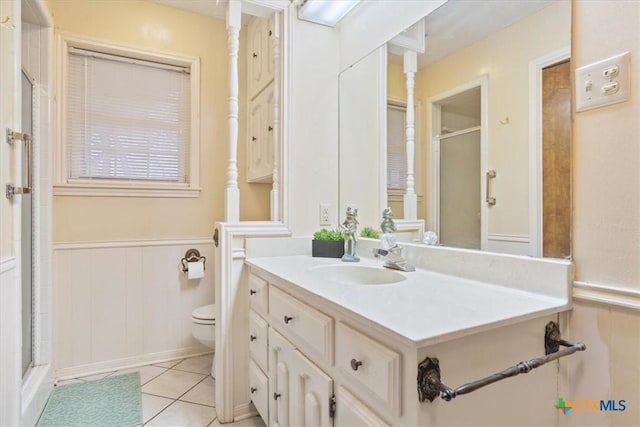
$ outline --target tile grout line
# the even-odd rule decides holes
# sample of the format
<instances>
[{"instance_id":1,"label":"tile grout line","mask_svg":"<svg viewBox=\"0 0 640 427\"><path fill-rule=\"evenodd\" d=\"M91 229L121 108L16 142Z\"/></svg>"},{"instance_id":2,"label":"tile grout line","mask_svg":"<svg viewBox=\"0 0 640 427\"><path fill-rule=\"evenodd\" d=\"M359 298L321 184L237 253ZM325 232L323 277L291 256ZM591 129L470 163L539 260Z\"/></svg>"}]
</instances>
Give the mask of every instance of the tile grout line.
<instances>
[{"instance_id":1,"label":"tile grout line","mask_svg":"<svg viewBox=\"0 0 640 427\"><path fill-rule=\"evenodd\" d=\"M193 404L206 407L215 409L215 404L214 406L210 406L188 401L181 401L180 398L187 394L194 388L201 383L207 379L207 377L213 377L209 374L208 374L178 397L174 399L163 396L156 395L151 393L143 393L141 389L141 394L146 394L167 399L172 399L173 401L168 405L148 420L142 424L142 427L146 425L174 404L179 401L184 403ZM155 379L171 370L190 373L204 375L202 374L173 368L179 363L170 368L165 368L165 371L152 379ZM217 418L217 410L216 414L209 424L207 424L207 427L211 425ZM152 380L148 380L146 384Z\"/></svg>"}]
</instances>

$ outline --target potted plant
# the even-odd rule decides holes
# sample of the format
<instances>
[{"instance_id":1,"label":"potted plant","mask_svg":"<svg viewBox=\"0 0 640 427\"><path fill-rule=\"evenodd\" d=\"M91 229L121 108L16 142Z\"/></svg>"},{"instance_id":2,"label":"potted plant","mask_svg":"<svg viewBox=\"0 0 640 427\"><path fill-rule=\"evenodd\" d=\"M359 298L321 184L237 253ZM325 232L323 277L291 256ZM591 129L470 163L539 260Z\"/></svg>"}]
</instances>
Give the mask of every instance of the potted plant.
<instances>
[{"instance_id":1,"label":"potted plant","mask_svg":"<svg viewBox=\"0 0 640 427\"><path fill-rule=\"evenodd\" d=\"M329 230L324 228L314 233L312 243L312 257L318 257L341 258L344 254L344 241L341 230Z\"/></svg>"},{"instance_id":2,"label":"potted plant","mask_svg":"<svg viewBox=\"0 0 640 427\"><path fill-rule=\"evenodd\" d=\"M360 232L360 237L367 238L378 239L380 236L380 232L377 230L371 227L366 227Z\"/></svg>"}]
</instances>

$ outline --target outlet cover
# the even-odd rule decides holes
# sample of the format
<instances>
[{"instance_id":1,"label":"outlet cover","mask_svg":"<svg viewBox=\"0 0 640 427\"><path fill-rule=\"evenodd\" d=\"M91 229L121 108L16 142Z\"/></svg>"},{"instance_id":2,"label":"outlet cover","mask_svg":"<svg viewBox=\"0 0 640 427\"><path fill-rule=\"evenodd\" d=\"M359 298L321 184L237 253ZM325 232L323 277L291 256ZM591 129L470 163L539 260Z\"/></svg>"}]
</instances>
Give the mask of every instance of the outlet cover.
<instances>
[{"instance_id":1,"label":"outlet cover","mask_svg":"<svg viewBox=\"0 0 640 427\"><path fill-rule=\"evenodd\" d=\"M325 203L321 203L320 206L320 225L323 226L327 226L331 225L330 218L330 204Z\"/></svg>"},{"instance_id":2,"label":"outlet cover","mask_svg":"<svg viewBox=\"0 0 640 427\"><path fill-rule=\"evenodd\" d=\"M630 92L630 53L628 52L594 63L576 69L575 87L576 93L576 111L580 112L629 100Z\"/></svg>"}]
</instances>

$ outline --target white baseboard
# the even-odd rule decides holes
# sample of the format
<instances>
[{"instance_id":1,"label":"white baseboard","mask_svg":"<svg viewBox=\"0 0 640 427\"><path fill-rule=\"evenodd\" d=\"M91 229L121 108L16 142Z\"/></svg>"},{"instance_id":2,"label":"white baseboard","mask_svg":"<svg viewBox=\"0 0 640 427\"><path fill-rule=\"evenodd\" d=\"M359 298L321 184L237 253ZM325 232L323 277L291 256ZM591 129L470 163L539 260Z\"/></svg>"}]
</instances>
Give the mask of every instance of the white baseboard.
<instances>
[{"instance_id":1,"label":"white baseboard","mask_svg":"<svg viewBox=\"0 0 640 427\"><path fill-rule=\"evenodd\" d=\"M622 307L629 309L640 311L640 291L616 286L594 284L581 281L574 281L573 286L573 298L578 301L583 301L599 303L608 305Z\"/></svg>"},{"instance_id":2,"label":"white baseboard","mask_svg":"<svg viewBox=\"0 0 640 427\"><path fill-rule=\"evenodd\" d=\"M55 375L55 383L61 380L99 374L116 370L126 369L156 363L160 363L188 357L193 357L213 353L209 350L203 351L203 347L189 347L181 349L148 354L131 357L88 364L56 370Z\"/></svg>"},{"instance_id":3,"label":"white baseboard","mask_svg":"<svg viewBox=\"0 0 640 427\"><path fill-rule=\"evenodd\" d=\"M250 403L241 404L234 407L234 422L240 421L254 416L259 415L252 402L248 402Z\"/></svg>"}]
</instances>

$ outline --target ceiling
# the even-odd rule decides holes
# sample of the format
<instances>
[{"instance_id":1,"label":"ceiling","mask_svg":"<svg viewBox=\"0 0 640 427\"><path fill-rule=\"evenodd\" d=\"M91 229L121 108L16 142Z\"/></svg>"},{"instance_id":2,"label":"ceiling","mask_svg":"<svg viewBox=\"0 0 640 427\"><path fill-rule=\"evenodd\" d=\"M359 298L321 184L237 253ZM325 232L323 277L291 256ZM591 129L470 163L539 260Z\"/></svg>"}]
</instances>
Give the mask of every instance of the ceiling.
<instances>
[{"instance_id":1,"label":"ceiling","mask_svg":"<svg viewBox=\"0 0 640 427\"><path fill-rule=\"evenodd\" d=\"M482 39L540 10L558 0L449 0L425 18L426 50L424 54L419 55L419 68L439 60L462 48ZM402 57L395 55L390 55L390 62L402 64Z\"/></svg>"},{"instance_id":2,"label":"ceiling","mask_svg":"<svg viewBox=\"0 0 640 427\"><path fill-rule=\"evenodd\" d=\"M151 2L199 14L220 18L225 18L228 0L149 0Z\"/></svg>"},{"instance_id":3,"label":"ceiling","mask_svg":"<svg viewBox=\"0 0 640 427\"><path fill-rule=\"evenodd\" d=\"M554 2L564 0L449 0L425 18L426 46L426 53L419 55L419 68L439 60L460 49L486 37L490 34L504 28L545 7ZM217 18L225 18L227 4L229 0L148 0L155 3ZM390 55L390 62L402 64L402 57L397 55ZM367 6L364 2L360 7Z\"/></svg>"}]
</instances>

